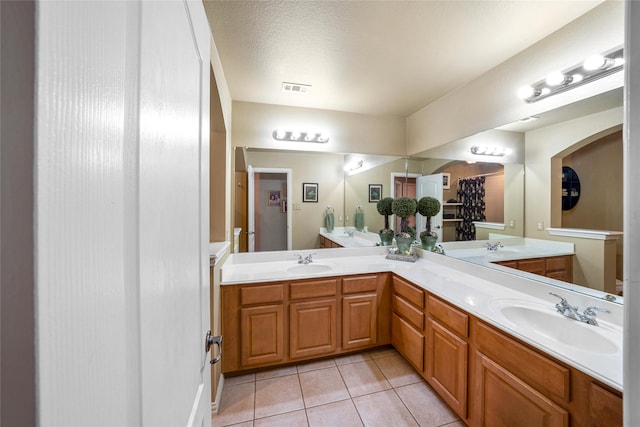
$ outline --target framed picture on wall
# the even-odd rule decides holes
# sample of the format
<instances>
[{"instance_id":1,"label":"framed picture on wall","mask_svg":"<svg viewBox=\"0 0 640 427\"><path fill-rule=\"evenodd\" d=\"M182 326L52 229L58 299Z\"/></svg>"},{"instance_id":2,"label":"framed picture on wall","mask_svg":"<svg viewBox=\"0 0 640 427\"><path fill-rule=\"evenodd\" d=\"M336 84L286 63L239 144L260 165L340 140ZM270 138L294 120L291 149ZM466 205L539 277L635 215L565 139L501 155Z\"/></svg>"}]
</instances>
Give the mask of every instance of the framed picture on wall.
<instances>
[{"instance_id":1,"label":"framed picture on wall","mask_svg":"<svg viewBox=\"0 0 640 427\"><path fill-rule=\"evenodd\" d=\"M369 201L370 203L377 202L381 200L382 190L382 185L380 184L369 184Z\"/></svg>"},{"instance_id":2,"label":"framed picture on wall","mask_svg":"<svg viewBox=\"0 0 640 427\"><path fill-rule=\"evenodd\" d=\"M278 207L281 205L280 196L280 191L275 191L271 190L269 191L268 192L268 206L271 207Z\"/></svg>"},{"instance_id":3,"label":"framed picture on wall","mask_svg":"<svg viewBox=\"0 0 640 427\"><path fill-rule=\"evenodd\" d=\"M443 173L443 189L450 189L450 184L451 174L449 173Z\"/></svg>"},{"instance_id":4,"label":"framed picture on wall","mask_svg":"<svg viewBox=\"0 0 640 427\"><path fill-rule=\"evenodd\" d=\"M316 183L303 183L303 202L318 202L318 184Z\"/></svg>"}]
</instances>

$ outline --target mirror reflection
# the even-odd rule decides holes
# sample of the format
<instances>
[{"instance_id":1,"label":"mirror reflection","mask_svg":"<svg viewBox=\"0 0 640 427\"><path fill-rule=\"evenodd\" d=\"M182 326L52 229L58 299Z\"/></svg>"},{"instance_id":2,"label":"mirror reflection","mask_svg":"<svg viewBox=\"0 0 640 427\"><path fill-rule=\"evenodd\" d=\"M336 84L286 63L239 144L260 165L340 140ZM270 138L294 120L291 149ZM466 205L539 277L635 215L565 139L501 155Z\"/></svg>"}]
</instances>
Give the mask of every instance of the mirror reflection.
<instances>
[{"instance_id":1,"label":"mirror reflection","mask_svg":"<svg viewBox=\"0 0 640 427\"><path fill-rule=\"evenodd\" d=\"M262 188L257 192L280 191L280 198L287 208L280 207L278 216L291 216L292 249L308 249L321 247L319 231L325 224L325 214L329 207L334 213L334 225L339 232L355 228L356 211L363 213L366 230L374 237L384 225L384 217L376 211L377 198L393 197L412 183L407 179L425 175L444 174L443 202L441 240L446 247L461 241L502 241L508 237L573 244L574 252L570 281L562 274L547 276L569 281L584 287L617 295L622 276L622 89L617 89L592 98L542 114L534 121L513 123L409 157L370 155L363 153L316 153L245 148L239 150L236 172L242 173L250 165L255 168L279 168L291 170L291 195L286 189ZM461 229L458 188L460 180L481 177L485 179L485 225L476 226L475 236L465 236ZM581 191L579 202L570 210L562 210L562 166L574 169L580 175ZM473 156L471 148L487 141L500 141L511 148L511 154L492 161L486 161L487 156ZM304 183L316 184L318 200L305 200L302 193ZM593 236L567 233L567 229L592 230ZM507 263L498 259L499 249L492 263L499 267ZM455 250L450 247L447 253L453 255ZM514 272L531 273L521 269ZM244 187L239 180L238 189Z\"/></svg>"}]
</instances>

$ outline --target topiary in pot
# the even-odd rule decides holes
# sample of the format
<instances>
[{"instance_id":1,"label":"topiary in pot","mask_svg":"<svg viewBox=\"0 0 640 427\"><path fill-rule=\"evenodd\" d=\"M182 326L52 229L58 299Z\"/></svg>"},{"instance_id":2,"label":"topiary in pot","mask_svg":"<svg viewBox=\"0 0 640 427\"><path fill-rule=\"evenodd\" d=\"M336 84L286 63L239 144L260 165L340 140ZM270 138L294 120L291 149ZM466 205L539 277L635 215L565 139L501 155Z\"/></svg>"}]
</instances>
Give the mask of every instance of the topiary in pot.
<instances>
[{"instance_id":1,"label":"topiary in pot","mask_svg":"<svg viewBox=\"0 0 640 427\"><path fill-rule=\"evenodd\" d=\"M420 233L421 240L423 249L430 250L434 249L437 239L437 233L431 230L431 217L436 215L440 212L441 204L439 200L433 197L427 196L420 199L417 206L417 212L426 218L426 230Z\"/></svg>"},{"instance_id":2,"label":"topiary in pot","mask_svg":"<svg viewBox=\"0 0 640 427\"><path fill-rule=\"evenodd\" d=\"M385 220L384 227L379 233L381 240L382 246L388 246L392 244L394 233L389 227L389 215L393 215L392 208L393 198L389 197L382 199L378 201L376 206L378 213L384 216Z\"/></svg>"},{"instance_id":3,"label":"topiary in pot","mask_svg":"<svg viewBox=\"0 0 640 427\"><path fill-rule=\"evenodd\" d=\"M417 206L416 200L408 197L401 197L393 201L392 206L392 212L396 215L401 218L400 227L401 225L401 232L396 235L396 241L399 251L406 254L410 253L410 246L414 239L414 237L408 225L408 217L415 215Z\"/></svg>"}]
</instances>

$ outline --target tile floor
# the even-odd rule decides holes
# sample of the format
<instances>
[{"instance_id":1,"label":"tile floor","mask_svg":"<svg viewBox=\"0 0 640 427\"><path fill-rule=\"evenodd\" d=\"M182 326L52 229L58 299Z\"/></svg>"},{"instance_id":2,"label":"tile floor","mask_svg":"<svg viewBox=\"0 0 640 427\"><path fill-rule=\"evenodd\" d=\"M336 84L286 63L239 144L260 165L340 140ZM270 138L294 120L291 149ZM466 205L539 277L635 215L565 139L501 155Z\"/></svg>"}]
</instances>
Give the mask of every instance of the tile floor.
<instances>
[{"instance_id":1,"label":"tile floor","mask_svg":"<svg viewBox=\"0 0 640 427\"><path fill-rule=\"evenodd\" d=\"M464 427L463 423L406 361L393 349L383 349L256 373L226 378L218 413L212 416L212 427L234 426L243 427L284 426L290 427L305 426L341 426L383 426Z\"/></svg>"}]
</instances>

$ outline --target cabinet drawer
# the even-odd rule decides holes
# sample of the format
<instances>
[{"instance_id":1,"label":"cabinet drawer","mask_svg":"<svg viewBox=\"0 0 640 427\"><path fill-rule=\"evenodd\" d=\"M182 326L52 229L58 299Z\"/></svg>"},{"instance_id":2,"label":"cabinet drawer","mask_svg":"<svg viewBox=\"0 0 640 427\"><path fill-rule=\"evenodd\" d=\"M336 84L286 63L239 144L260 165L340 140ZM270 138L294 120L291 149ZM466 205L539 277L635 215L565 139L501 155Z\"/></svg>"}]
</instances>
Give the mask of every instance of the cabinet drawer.
<instances>
[{"instance_id":1,"label":"cabinet drawer","mask_svg":"<svg viewBox=\"0 0 640 427\"><path fill-rule=\"evenodd\" d=\"M546 271L549 272L561 271L566 270L570 261L569 257L556 257L546 258Z\"/></svg>"},{"instance_id":2,"label":"cabinet drawer","mask_svg":"<svg viewBox=\"0 0 640 427\"><path fill-rule=\"evenodd\" d=\"M290 299L294 300L299 299L319 297L335 296L337 293L337 279L327 279L323 280L319 280L307 281L299 283L290 283Z\"/></svg>"},{"instance_id":3,"label":"cabinet drawer","mask_svg":"<svg viewBox=\"0 0 640 427\"><path fill-rule=\"evenodd\" d=\"M463 312L444 302L430 295L427 298L427 310L430 316L434 318L454 332L463 337L468 337L469 331L469 316Z\"/></svg>"},{"instance_id":4,"label":"cabinet drawer","mask_svg":"<svg viewBox=\"0 0 640 427\"><path fill-rule=\"evenodd\" d=\"M343 294L362 293L375 292L377 288L377 275L369 275L367 276L349 277L343 278L342 290Z\"/></svg>"},{"instance_id":5,"label":"cabinet drawer","mask_svg":"<svg viewBox=\"0 0 640 427\"><path fill-rule=\"evenodd\" d=\"M481 322L477 322L476 333L476 343L481 352L488 355L494 360L545 394L554 396L568 403L570 395L570 370L533 350L500 333L491 327Z\"/></svg>"},{"instance_id":6,"label":"cabinet drawer","mask_svg":"<svg viewBox=\"0 0 640 427\"><path fill-rule=\"evenodd\" d=\"M270 285L248 286L242 287L240 294L241 305L259 304L284 301L284 284L272 284Z\"/></svg>"},{"instance_id":7,"label":"cabinet drawer","mask_svg":"<svg viewBox=\"0 0 640 427\"><path fill-rule=\"evenodd\" d=\"M396 294L400 295L408 301L412 303L421 309L425 307L424 291L404 280L394 276L393 279L393 290Z\"/></svg>"},{"instance_id":8,"label":"cabinet drawer","mask_svg":"<svg viewBox=\"0 0 640 427\"><path fill-rule=\"evenodd\" d=\"M424 315L422 311L416 308L410 304L402 298L397 295L392 295L392 308L393 312L398 314L405 319L416 328L421 331L424 329Z\"/></svg>"},{"instance_id":9,"label":"cabinet drawer","mask_svg":"<svg viewBox=\"0 0 640 427\"><path fill-rule=\"evenodd\" d=\"M540 258L525 260L518 260L518 269L524 271L536 274L545 275L545 263L544 259Z\"/></svg>"}]
</instances>

